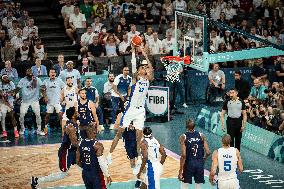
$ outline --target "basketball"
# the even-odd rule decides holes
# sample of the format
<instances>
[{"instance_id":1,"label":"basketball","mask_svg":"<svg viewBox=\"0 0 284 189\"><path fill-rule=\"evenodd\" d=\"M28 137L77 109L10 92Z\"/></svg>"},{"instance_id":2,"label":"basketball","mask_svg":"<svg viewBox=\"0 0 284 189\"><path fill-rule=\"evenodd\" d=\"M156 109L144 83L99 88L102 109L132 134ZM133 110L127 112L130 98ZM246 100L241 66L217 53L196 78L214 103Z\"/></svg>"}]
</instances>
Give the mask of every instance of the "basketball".
<instances>
[{"instance_id":1,"label":"basketball","mask_svg":"<svg viewBox=\"0 0 284 189\"><path fill-rule=\"evenodd\" d=\"M131 42L135 47L139 47L141 45L142 41L141 37L136 35L132 38Z\"/></svg>"}]
</instances>

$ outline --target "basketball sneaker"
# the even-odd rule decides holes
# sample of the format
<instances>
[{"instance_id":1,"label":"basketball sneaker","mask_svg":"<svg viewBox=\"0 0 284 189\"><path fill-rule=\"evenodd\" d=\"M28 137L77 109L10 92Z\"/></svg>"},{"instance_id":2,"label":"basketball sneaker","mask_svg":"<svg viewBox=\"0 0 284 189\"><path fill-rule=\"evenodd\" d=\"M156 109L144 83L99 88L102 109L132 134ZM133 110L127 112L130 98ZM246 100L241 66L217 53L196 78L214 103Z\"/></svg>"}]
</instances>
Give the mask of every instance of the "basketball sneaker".
<instances>
[{"instance_id":1,"label":"basketball sneaker","mask_svg":"<svg viewBox=\"0 0 284 189\"><path fill-rule=\"evenodd\" d=\"M7 137L7 133L8 132L4 131L3 130L1 138L2 137Z\"/></svg>"},{"instance_id":2,"label":"basketball sneaker","mask_svg":"<svg viewBox=\"0 0 284 189\"><path fill-rule=\"evenodd\" d=\"M36 133L41 136L45 136L45 133L43 131L39 130L37 130Z\"/></svg>"},{"instance_id":3,"label":"basketball sneaker","mask_svg":"<svg viewBox=\"0 0 284 189\"><path fill-rule=\"evenodd\" d=\"M135 189L140 189L140 188L142 185L142 180L138 179L135 184Z\"/></svg>"},{"instance_id":4,"label":"basketball sneaker","mask_svg":"<svg viewBox=\"0 0 284 189\"><path fill-rule=\"evenodd\" d=\"M31 188L34 189L38 189L38 178L33 176L31 178Z\"/></svg>"},{"instance_id":5,"label":"basketball sneaker","mask_svg":"<svg viewBox=\"0 0 284 189\"><path fill-rule=\"evenodd\" d=\"M15 138L18 138L19 136L19 134L17 130L14 130L14 134Z\"/></svg>"}]
</instances>

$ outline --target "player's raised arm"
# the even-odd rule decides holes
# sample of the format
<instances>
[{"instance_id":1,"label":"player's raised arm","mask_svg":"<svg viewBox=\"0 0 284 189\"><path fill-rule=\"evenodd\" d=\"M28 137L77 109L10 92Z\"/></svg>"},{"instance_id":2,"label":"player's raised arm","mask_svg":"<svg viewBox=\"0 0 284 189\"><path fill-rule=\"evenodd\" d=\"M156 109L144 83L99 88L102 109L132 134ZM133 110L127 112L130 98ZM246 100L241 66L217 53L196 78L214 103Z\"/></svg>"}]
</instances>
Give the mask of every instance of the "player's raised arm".
<instances>
[{"instance_id":1,"label":"player's raised arm","mask_svg":"<svg viewBox=\"0 0 284 189\"><path fill-rule=\"evenodd\" d=\"M205 155L204 159L206 160L210 155L211 154L208 143L207 142L206 137L202 134L201 133L201 137L203 141L205 153Z\"/></svg>"},{"instance_id":2,"label":"player's raised arm","mask_svg":"<svg viewBox=\"0 0 284 189\"><path fill-rule=\"evenodd\" d=\"M146 141L144 140L143 140L140 145L142 157L142 162L138 175L137 173L137 178L140 179L142 173L145 168L148 158L148 154Z\"/></svg>"},{"instance_id":3,"label":"player's raised arm","mask_svg":"<svg viewBox=\"0 0 284 189\"><path fill-rule=\"evenodd\" d=\"M217 170L218 164L218 152L215 150L213 153L212 158L212 162L211 171L210 173L209 180L212 185L214 185L214 177Z\"/></svg>"},{"instance_id":4,"label":"player's raised arm","mask_svg":"<svg viewBox=\"0 0 284 189\"><path fill-rule=\"evenodd\" d=\"M184 134L180 136L179 140L181 151L180 166L179 172L178 179L182 181L183 179L183 171L185 163L186 157L186 149L185 140L185 136Z\"/></svg>"},{"instance_id":5,"label":"player's raised arm","mask_svg":"<svg viewBox=\"0 0 284 189\"><path fill-rule=\"evenodd\" d=\"M236 148L236 153L238 160L237 164L238 164L239 173L242 173L243 171L243 165L241 155L239 150L237 149Z\"/></svg>"},{"instance_id":6,"label":"player's raised arm","mask_svg":"<svg viewBox=\"0 0 284 189\"><path fill-rule=\"evenodd\" d=\"M149 59L147 54L145 52L143 48L141 48L141 51L146 60L148 64L147 69L146 67L147 79L150 81L154 80L154 70L152 64Z\"/></svg>"}]
</instances>

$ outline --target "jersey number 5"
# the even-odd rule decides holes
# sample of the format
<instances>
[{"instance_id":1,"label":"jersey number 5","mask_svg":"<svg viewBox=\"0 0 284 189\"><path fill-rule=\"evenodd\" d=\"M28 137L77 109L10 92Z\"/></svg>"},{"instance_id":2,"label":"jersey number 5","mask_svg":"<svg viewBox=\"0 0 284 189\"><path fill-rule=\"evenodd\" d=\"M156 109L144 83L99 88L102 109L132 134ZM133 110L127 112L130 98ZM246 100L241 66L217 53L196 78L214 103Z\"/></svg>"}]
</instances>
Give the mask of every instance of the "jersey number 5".
<instances>
[{"instance_id":1,"label":"jersey number 5","mask_svg":"<svg viewBox=\"0 0 284 189\"><path fill-rule=\"evenodd\" d=\"M191 149L192 149L192 155L195 156L197 155L198 147L198 145L196 144L194 144Z\"/></svg>"},{"instance_id":2,"label":"jersey number 5","mask_svg":"<svg viewBox=\"0 0 284 189\"><path fill-rule=\"evenodd\" d=\"M231 171L231 161L224 161L224 170L227 171Z\"/></svg>"}]
</instances>

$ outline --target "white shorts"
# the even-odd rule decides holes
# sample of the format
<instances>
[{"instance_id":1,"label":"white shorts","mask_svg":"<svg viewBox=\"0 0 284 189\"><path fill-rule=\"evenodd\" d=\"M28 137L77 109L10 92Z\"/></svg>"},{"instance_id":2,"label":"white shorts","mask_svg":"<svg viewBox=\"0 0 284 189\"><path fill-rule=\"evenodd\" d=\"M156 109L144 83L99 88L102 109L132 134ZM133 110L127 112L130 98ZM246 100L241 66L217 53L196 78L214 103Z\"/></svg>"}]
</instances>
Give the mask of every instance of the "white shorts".
<instances>
[{"instance_id":1,"label":"white shorts","mask_svg":"<svg viewBox=\"0 0 284 189\"><path fill-rule=\"evenodd\" d=\"M218 189L238 189L240 188L239 184L239 180L236 178L232 179L224 180L218 180Z\"/></svg>"},{"instance_id":2,"label":"white shorts","mask_svg":"<svg viewBox=\"0 0 284 189\"><path fill-rule=\"evenodd\" d=\"M148 159L146 166L146 171L144 179L143 183L144 182L148 187L149 188L160 189L160 178L163 172L163 165L158 161L154 162L150 162Z\"/></svg>"},{"instance_id":3,"label":"white shorts","mask_svg":"<svg viewBox=\"0 0 284 189\"><path fill-rule=\"evenodd\" d=\"M133 125L136 129L141 130L143 130L144 126L145 118L145 108L143 107L139 107L139 108L131 106L125 110L122 116L120 124L120 127L125 128L126 128L130 125L131 121L133 121Z\"/></svg>"},{"instance_id":4,"label":"white shorts","mask_svg":"<svg viewBox=\"0 0 284 189\"><path fill-rule=\"evenodd\" d=\"M9 106L6 105L1 103L0 106L0 111L3 115L8 113L9 112L13 111L12 110Z\"/></svg>"},{"instance_id":5,"label":"white shorts","mask_svg":"<svg viewBox=\"0 0 284 189\"><path fill-rule=\"evenodd\" d=\"M47 104L47 113L51 113L50 114L54 112L54 108L57 114L58 113L61 111L61 105L60 104L50 105L52 104Z\"/></svg>"},{"instance_id":6,"label":"white shorts","mask_svg":"<svg viewBox=\"0 0 284 189\"><path fill-rule=\"evenodd\" d=\"M33 101L35 102L27 103L22 102L20 108L20 114L23 116L27 113L30 106L31 106L32 109L35 114L36 115L40 116L40 106L39 101Z\"/></svg>"}]
</instances>

